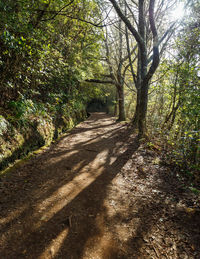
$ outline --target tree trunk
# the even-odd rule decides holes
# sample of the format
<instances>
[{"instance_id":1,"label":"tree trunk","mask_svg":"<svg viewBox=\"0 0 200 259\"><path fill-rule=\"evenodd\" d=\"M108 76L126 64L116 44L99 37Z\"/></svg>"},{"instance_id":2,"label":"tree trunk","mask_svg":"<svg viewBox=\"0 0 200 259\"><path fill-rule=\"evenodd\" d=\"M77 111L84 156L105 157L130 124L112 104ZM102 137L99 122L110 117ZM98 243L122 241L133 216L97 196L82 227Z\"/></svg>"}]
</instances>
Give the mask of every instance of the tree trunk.
<instances>
[{"instance_id":1,"label":"tree trunk","mask_svg":"<svg viewBox=\"0 0 200 259\"><path fill-rule=\"evenodd\" d=\"M159 64L159 45L157 31L155 24L154 12L154 8L155 0L149 0L149 15L148 17L150 26L150 30L152 34L153 38L153 56L151 64L148 70L148 57L147 53L148 53L149 46L147 42L146 27L147 22L145 18L147 14L145 10L145 6L146 2L143 0L138 0L138 32L135 28L136 26L133 25L129 19L123 12L123 8L118 4L116 0L109 0L112 4L114 8L118 15L126 25L129 30L137 42L138 46L138 58L137 56L138 63L137 80L138 82L137 89L140 89L141 93L140 95L139 112L138 127L140 136L146 135L146 120L148 97L148 85L157 68Z\"/></svg>"},{"instance_id":2,"label":"tree trunk","mask_svg":"<svg viewBox=\"0 0 200 259\"><path fill-rule=\"evenodd\" d=\"M131 117L129 116L130 110L130 108L133 101L133 96L130 101L129 99L129 102L125 110L126 117Z\"/></svg>"},{"instance_id":3,"label":"tree trunk","mask_svg":"<svg viewBox=\"0 0 200 259\"><path fill-rule=\"evenodd\" d=\"M144 82L141 88L140 102L139 107L139 114L138 123L139 135L141 136L145 136L147 132L146 125L146 116L147 112L148 96L148 83Z\"/></svg>"},{"instance_id":4,"label":"tree trunk","mask_svg":"<svg viewBox=\"0 0 200 259\"><path fill-rule=\"evenodd\" d=\"M116 103L115 101L114 113L114 116L117 116L118 114L118 93L116 88L116 95L115 99Z\"/></svg>"},{"instance_id":5,"label":"tree trunk","mask_svg":"<svg viewBox=\"0 0 200 259\"><path fill-rule=\"evenodd\" d=\"M122 121L126 120L125 115L124 100L124 87L122 86L118 86L118 100L119 110L119 114L118 121Z\"/></svg>"},{"instance_id":6,"label":"tree trunk","mask_svg":"<svg viewBox=\"0 0 200 259\"><path fill-rule=\"evenodd\" d=\"M172 115L172 118L169 126L168 127L169 132L170 131L174 124L175 119L176 117L176 113L180 105L180 102L177 102L179 103L175 106L177 107L174 107L174 108L171 115Z\"/></svg>"},{"instance_id":7,"label":"tree trunk","mask_svg":"<svg viewBox=\"0 0 200 259\"><path fill-rule=\"evenodd\" d=\"M137 95L136 104L134 116L132 122L133 126L139 127L138 126L139 115L140 101L140 91L138 88L137 93Z\"/></svg>"}]
</instances>

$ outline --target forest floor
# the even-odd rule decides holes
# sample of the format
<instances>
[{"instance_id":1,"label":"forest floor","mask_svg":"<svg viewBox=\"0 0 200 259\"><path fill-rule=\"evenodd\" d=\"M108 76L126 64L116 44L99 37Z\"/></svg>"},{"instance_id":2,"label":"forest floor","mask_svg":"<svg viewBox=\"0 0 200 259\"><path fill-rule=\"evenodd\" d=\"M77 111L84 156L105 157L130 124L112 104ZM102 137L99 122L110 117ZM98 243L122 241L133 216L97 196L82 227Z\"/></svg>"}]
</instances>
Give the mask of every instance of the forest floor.
<instances>
[{"instance_id":1,"label":"forest floor","mask_svg":"<svg viewBox=\"0 0 200 259\"><path fill-rule=\"evenodd\" d=\"M37 155L11 172L0 180L0 259L30 258L35 259L48 259L52 258L63 259L83 259L152 258L183 259L200 258L200 211L198 207L198 197L187 189L177 176L178 173L167 167L160 161L159 152L145 148L143 144L139 145L137 137L126 124L116 123L114 119L102 113L94 113L87 120L76 127L42 153Z\"/></svg>"}]
</instances>

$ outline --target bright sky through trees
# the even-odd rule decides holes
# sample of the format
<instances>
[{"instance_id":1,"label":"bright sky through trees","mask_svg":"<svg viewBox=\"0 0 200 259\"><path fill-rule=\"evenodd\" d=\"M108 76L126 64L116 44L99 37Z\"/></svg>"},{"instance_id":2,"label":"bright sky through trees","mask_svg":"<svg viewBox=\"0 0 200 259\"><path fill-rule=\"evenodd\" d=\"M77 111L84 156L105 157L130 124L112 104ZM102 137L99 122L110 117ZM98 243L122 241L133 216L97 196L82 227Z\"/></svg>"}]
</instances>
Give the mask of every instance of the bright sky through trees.
<instances>
[{"instance_id":1,"label":"bright sky through trees","mask_svg":"<svg viewBox=\"0 0 200 259\"><path fill-rule=\"evenodd\" d=\"M182 19L185 13L184 5L183 3L179 3L175 8L176 9L172 10L171 15L171 19L175 21L178 20Z\"/></svg>"}]
</instances>

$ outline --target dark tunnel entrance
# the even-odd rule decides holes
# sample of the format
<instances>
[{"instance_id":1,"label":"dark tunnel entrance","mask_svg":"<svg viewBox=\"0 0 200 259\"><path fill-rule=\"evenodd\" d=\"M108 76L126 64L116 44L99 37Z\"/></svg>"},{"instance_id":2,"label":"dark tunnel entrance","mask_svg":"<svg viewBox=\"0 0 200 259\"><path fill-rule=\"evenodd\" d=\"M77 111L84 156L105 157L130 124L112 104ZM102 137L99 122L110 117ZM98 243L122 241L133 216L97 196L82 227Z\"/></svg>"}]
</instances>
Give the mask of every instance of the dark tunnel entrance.
<instances>
[{"instance_id":1,"label":"dark tunnel entrance","mask_svg":"<svg viewBox=\"0 0 200 259\"><path fill-rule=\"evenodd\" d=\"M93 112L107 112L107 106L106 102L103 101L99 99L92 99L87 105L87 111L88 113Z\"/></svg>"}]
</instances>

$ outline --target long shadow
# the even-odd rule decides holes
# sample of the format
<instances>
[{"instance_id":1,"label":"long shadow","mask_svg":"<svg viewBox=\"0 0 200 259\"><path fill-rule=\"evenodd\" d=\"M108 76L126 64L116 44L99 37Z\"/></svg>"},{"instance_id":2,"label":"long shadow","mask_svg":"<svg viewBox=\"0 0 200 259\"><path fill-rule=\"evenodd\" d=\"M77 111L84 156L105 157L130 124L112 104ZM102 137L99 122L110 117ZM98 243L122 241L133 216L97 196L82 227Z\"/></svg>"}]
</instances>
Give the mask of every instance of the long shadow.
<instances>
[{"instance_id":1,"label":"long shadow","mask_svg":"<svg viewBox=\"0 0 200 259\"><path fill-rule=\"evenodd\" d=\"M125 223L129 224L139 219L139 223L134 227L134 232L124 244L126 252L115 247L105 253L102 258L122 258L126 259L139 258L149 258L149 255L144 251L145 243L144 239L150 239L155 227L160 226L162 220L168 220L173 228L176 229L176 235L186 235L185 241L190 249L190 258L200 258L200 216L198 210L188 214L184 210L172 209L170 205L176 205L187 193L182 189L181 184L175 175L170 175L165 171L161 169L155 176L160 181L155 181L150 188L160 191L158 192L153 192L148 196L145 194L134 198L135 193L133 193L133 200L132 204L137 203L137 212L133 212L133 208L127 209L126 218L123 214L117 213L112 217L108 217L104 204L110 184L115 177L120 173L123 167L139 147L139 143L136 137L134 141L129 139L131 130L121 126L105 132L112 135L106 139L98 139L98 137L93 138L94 142L90 143L91 139L87 141L75 144L70 151L78 150L77 154L72 154L66 157L68 150L54 152L60 148L56 146L48 152L37 158L33 162L28 165L28 169L32 167L35 162L41 163L51 158L61 158L53 164L55 169L62 164L63 169L56 173L50 170L52 165L45 164L42 170L40 181L35 183L32 187L27 190L20 190L21 195L27 198L37 196L33 201L41 202L48 198L56 191L72 181L77 176L81 174L81 170L94 160L100 152L110 146L106 160L103 165L104 169L100 175L89 185L83 189L80 184L80 191L73 199L54 214L49 220L45 221L38 228L33 229L28 225L23 226L23 234L18 234L18 240L16 244L16 232L11 233L6 247L0 252L1 258L39 258L46 249L49 253L49 257L42 258L67 258L80 259L85 256L85 247L92 246L95 238L102 235L101 229L97 223L99 214L103 214L105 221L111 224L120 223ZM40 221L35 212L32 202L31 201L24 211L13 220L4 226L3 233L9 228L15 227L18 221L24 222L28 215L31 223L31 215L36 218L32 222ZM67 235L64 237L56 255L50 255L55 253L49 247L66 229ZM126 151L119 155L113 164L111 164L111 158L123 146ZM75 171L71 170L71 166L75 164L80 155L82 159L82 163ZM154 252L153 258L159 258L155 249L155 241L148 242L148 244ZM181 258L182 248L177 245L178 258ZM23 198L21 202L16 201L12 207L18 207L23 202ZM146 180L147 182L153 172L149 171ZM171 203L165 203L166 198L174 201ZM47 186L49 181L54 181L54 185ZM34 177L32 174L29 180L34 182ZM166 236L169 238L170 230L167 230ZM113 237L117 233L117 229L113 232ZM56 199L52 204L56 207ZM166 245L163 240L163 249ZM93 171L89 174L93 177ZM81 127L79 133L82 134ZM85 151L85 147L90 150ZM13 193L13 198L17 193ZM124 198L131 199L130 196ZM129 232L133 231L130 227Z\"/></svg>"},{"instance_id":2,"label":"long shadow","mask_svg":"<svg viewBox=\"0 0 200 259\"><path fill-rule=\"evenodd\" d=\"M61 151L57 144L63 141L59 139L59 142L51 147L49 151L42 154L37 157L33 158L25 167L32 169L37 170L41 170L40 181L40 186L31 185L30 183L36 181L34 173L30 175L28 171L26 175L14 175L10 177L12 182L13 178L19 182L23 183L23 186L19 184L19 190L22 198L26 198L27 196L31 196L40 187L51 179L54 179L57 188L62 186L63 182L59 180L63 178L63 171L57 172L50 172L52 165L51 163L44 164L47 160L47 162L53 158L58 158L62 157L62 159L57 161L53 164L55 171L58 166L63 165L63 170L67 171L67 175L64 175L65 184L72 180L76 174L76 177L84 166L85 166L95 159L99 152L106 148L108 142L111 142L121 134L122 134L126 131L125 127L121 125L117 125L115 129L105 131L113 136L107 138L101 139L93 143L89 144L87 143L98 139L106 133L100 134L96 137L90 139L81 143L80 142L76 144L70 149L65 149ZM76 164L76 160L80 160L80 154L82 158L82 165L76 169L76 173L71 171L71 167ZM48 188L41 196L42 199L48 197L51 193L55 191L54 185L52 188ZM77 150L78 153L67 156L67 158L61 156L66 155L66 154ZM12 195L12 189L10 195L11 193L10 199L15 200L16 192L15 190ZM41 163L46 165L41 169ZM80 128L79 134L83 134L82 133ZM36 178L38 177L36 174Z\"/></svg>"},{"instance_id":3,"label":"long shadow","mask_svg":"<svg viewBox=\"0 0 200 259\"><path fill-rule=\"evenodd\" d=\"M68 233L67 237L64 241L58 253L57 258L82 258L84 251L85 246L88 240L96 236L101 233L96 223L96 219L99 213L104 210L103 202L107 194L107 188L112 180L120 171L123 166L137 149L139 143L135 141L135 145L130 148L119 158L100 175L95 181L86 188L61 210L57 213L36 232L32 233L25 241L25 245L24 248L29 247L29 245L34 239L35 243L35 246L32 245L31 249L35 256L28 258L37 258L42 254L43 250L54 239L68 226L68 219L69 215L72 215L73 220ZM50 231L51 229L51 236L45 236L45 233ZM40 243L41 247L38 250L37 243ZM43 239L42 245L41 243L41 239ZM116 251L113 252L116 254Z\"/></svg>"},{"instance_id":4,"label":"long shadow","mask_svg":"<svg viewBox=\"0 0 200 259\"><path fill-rule=\"evenodd\" d=\"M91 129L90 124L93 124L93 120L91 118L91 122L90 123L87 119L87 124L89 127L82 128L81 126L81 128L77 127L72 130L74 131L71 131L64 136L60 138L59 137L59 141L60 141L65 138L67 137L65 136L71 136L77 134L86 132ZM92 129L99 129L104 128L108 126L111 126L117 124L117 122L115 121L113 122L102 126L92 127ZM120 127L123 127L123 125L120 125ZM92 117L92 115L90 116ZM96 121L98 121L97 119Z\"/></svg>"},{"instance_id":5,"label":"long shadow","mask_svg":"<svg viewBox=\"0 0 200 259\"><path fill-rule=\"evenodd\" d=\"M94 233L98 232L95 226L95 217L101 209L104 198L106 194L106 190L107 186L110 182L117 174L126 162L132 155L138 146L138 142L136 139L134 144L130 144L126 152L119 156L115 162L110 166L110 160L109 156L114 154L112 148L109 152L107 160L103 166L107 168L91 185L87 187L80 193L68 204L61 210L57 213L47 222L35 232L28 234L31 226L27 226L22 227L24 233L19 235L20 238L16 241L15 233L11 233L7 245L0 254L2 254L3 258L10 258L10 253L13 253L12 248L9 252L7 247L12 247L15 252L15 258L37 258L43 251L49 242L58 235L63 228L63 222L67 220L66 217L70 214L76 215L77 219L81 222L85 222L84 227L76 225L72 226L69 230L68 236L65 243L67 244L69 240L76 240L79 244L79 249L72 253L78 253L78 257L74 257L79 259L84 249L84 246L88 239L93 233L85 229L85 225L89 230L92 225ZM35 179L34 174L29 175L28 172L21 180L28 177L28 181L33 182L32 186L18 190L22 198L13 203L13 207L18 207L25 202L31 197L38 196L36 199L30 201L30 203L23 212L3 227L2 234L7 229L14 227L19 221L23 222L27 215L34 215L34 209L33 205L35 201L41 201L47 198L60 187L66 184L74 178L74 173L68 171L68 176L64 175L64 180L61 181L63 174L62 170L55 175L54 171L49 172L49 165L45 165L43 170L47 172L41 173L41 179L34 184ZM98 146L98 152L91 152L88 160L88 154L84 154L83 159L83 163L88 164L93 161L99 152L106 149L108 142L113 144L113 150L117 141L123 141L119 138L122 133L124 142L128 141L129 133L125 128L120 128L108 139L101 139L87 146L91 148ZM73 148L78 150L76 156L73 154L62 161L64 167L68 162L70 158L72 163L76 163L76 158L83 152L79 145ZM25 168L30 169L36 161L38 163L44 162L40 160L48 159L48 153L30 162ZM87 209L88 202L91 198L91 194L93 198L90 204L93 217L89 217L80 211ZM41 187L46 183L53 180L56 186L50 187L41 191ZM98 187L102 190L95 196L92 195ZM65 251L66 247L64 244L60 252ZM34 239L36 246L32 243ZM37 171L37 166L33 169ZM41 193L37 196L37 192L41 192ZM96 204L94 209L92 204ZM77 232L77 227L81 229ZM12 197L17 194L14 192ZM46 232L50 233L47 237ZM56 169L56 164L54 164L54 168ZM77 238L77 233L80 233ZM83 166L77 170L79 171ZM71 245L73 242L69 241ZM25 255L23 251L26 251ZM59 165L60 161L57 162ZM26 254L28 250L28 255Z\"/></svg>"},{"instance_id":6,"label":"long shadow","mask_svg":"<svg viewBox=\"0 0 200 259\"><path fill-rule=\"evenodd\" d=\"M80 150L84 151L85 149L87 152L87 148L90 148L90 143L99 138L103 136L105 136L105 133L101 133L103 134L98 134L98 135L86 141L84 141L81 143L79 143L72 148L67 150L65 149L64 151L59 151L59 149L58 147L55 154L54 150L55 152L55 146L61 142L62 142L62 140L66 138L66 136L62 138L54 145L52 145L52 147L49 153L49 157L53 158L54 157L58 157L68 153L74 150L77 150L77 148ZM112 135L112 138L118 135L120 129L125 129L125 127L124 125L120 125L114 129L107 131L106 130L106 136L108 133L109 135L109 136L103 140L103 141L101 139L101 143L104 142L105 144L107 143L107 139ZM88 131L89 130L91 130L91 127L90 129L82 131L81 129L78 129L78 133L67 135L67 137L71 135L80 134L81 134ZM98 142L94 143L93 143L95 147L98 145ZM100 149L96 149L96 151L101 151ZM110 125L114 125L115 123L114 124L110 124ZM62 150L62 148L60 149Z\"/></svg>"}]
</instances>

